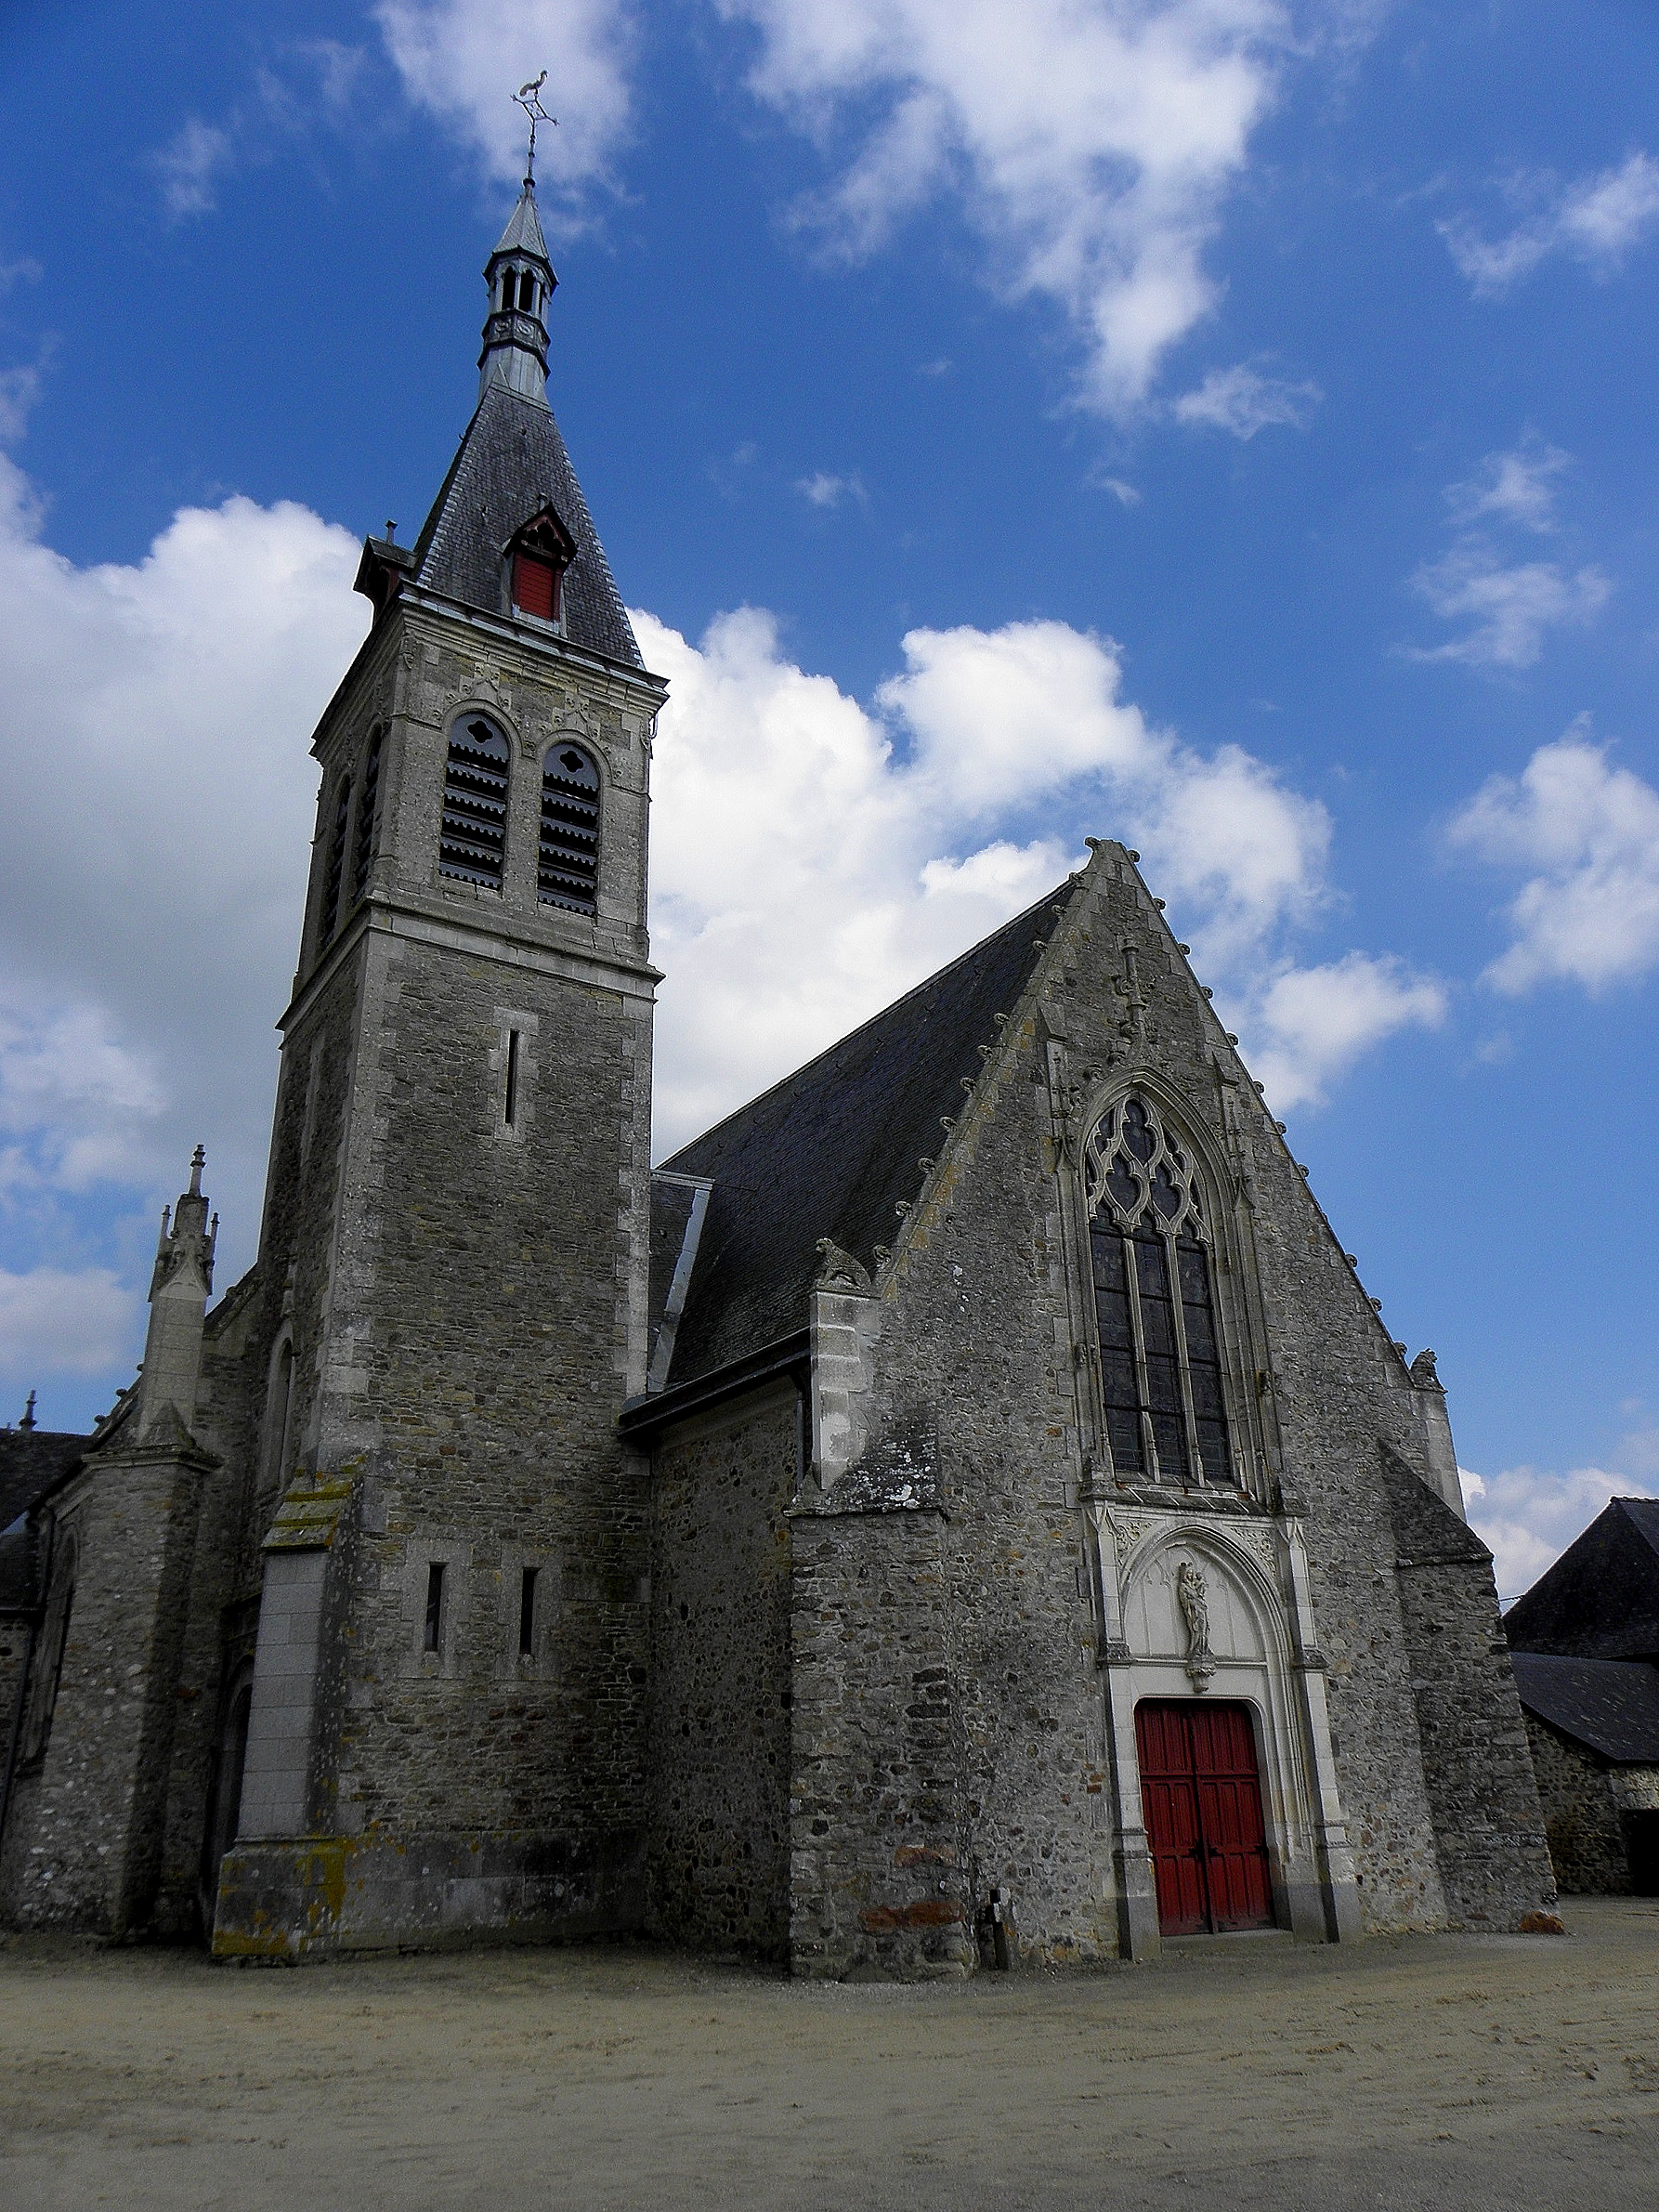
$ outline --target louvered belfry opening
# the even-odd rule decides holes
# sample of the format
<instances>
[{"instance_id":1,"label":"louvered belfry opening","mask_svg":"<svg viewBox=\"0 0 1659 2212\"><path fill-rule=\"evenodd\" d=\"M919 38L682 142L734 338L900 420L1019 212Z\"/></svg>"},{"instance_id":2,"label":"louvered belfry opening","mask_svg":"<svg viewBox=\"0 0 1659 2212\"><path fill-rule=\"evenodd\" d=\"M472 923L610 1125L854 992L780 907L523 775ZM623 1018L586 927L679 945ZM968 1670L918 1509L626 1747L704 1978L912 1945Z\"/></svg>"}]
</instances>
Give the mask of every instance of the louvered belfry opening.
<instances>
[{"instance_id":1,"label":"louvered belfry opening","mask_svg":"<svg viewBox=\"0 0 1659 2212\"><path fill-rule=\"evenodd\" d=\"M375 725L368 745L359 799L358 818L353 868L353 900L360 900L366 890L370 870L374 855L378 825L378 786L385 733L383 726Z\"/></svg>"},{"instance_id":2,"label":"louvered belfry opening","mask_svg":"<svg viewBox=\"0 0 1659 2212\"><path fill-rule=\"evenodd\" d=\"M321 913L321 944L325 946L331 941L337 924L345 864L352 788L348 778L339 785L334 818L331 834Z\"/></svg>"},{"instance_id":3,"label":"louvered belfry opening","mask_svg":"<svg viewBox=\"0 0 1659 2212\"><path fill-rule=\"evenodd\" d=\"M457 723L451 730L445 778L439 864L439 874L499 892L503 879L508 787L509 748L504 735L484 716L470 716Z\"/></svg>"},{"instance_id":4,"label":"louvered belfry opening","mask_svg":"<svg viewBox=\"0 0 1659 2212\"><path fill-rule=\"evenodd\" d=\"M600 790L596 766L585 751L572 743L558 742L546 756L543 773L538 883L540 901L590 916L595 914L599 845Z\"/></svg>"}]
</instances>

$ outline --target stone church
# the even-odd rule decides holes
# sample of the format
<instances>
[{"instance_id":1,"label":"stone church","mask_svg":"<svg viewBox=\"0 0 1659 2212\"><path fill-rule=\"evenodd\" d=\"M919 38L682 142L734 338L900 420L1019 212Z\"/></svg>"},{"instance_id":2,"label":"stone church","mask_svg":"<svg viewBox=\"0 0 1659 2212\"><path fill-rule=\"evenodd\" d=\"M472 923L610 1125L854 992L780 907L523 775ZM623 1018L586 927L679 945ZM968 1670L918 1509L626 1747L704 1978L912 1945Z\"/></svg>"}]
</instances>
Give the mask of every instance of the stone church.
<instances>
[{"instance_id":1,"label":"stone church","mask_svg":"<svg viewBox=\"0 0 1659 2212\"><path fill-rule=\"evenodd\" d=\"M477 406L415 544L370 538L357 579L375 619L316 731L320 805L255 1265L220 1294L201 1159L162 1225L142 1369L89 1437L9 1433L0 1564L0 1911L11 1926L202 1939L228 1959L636 1931L838 1978L1156 1956L1163 1935L1276 1927L1319 1942L1396 1929L1512 1928L1554 1890L1488 1555L1464 1524L1444 1399L1430 1353L1406 1365L1126 846L1104 838L1054 893L653 1171L646 832L659 679L646 669L545 393L552 271L529 182L490 258Z\"/></svg>"}]
</instances>

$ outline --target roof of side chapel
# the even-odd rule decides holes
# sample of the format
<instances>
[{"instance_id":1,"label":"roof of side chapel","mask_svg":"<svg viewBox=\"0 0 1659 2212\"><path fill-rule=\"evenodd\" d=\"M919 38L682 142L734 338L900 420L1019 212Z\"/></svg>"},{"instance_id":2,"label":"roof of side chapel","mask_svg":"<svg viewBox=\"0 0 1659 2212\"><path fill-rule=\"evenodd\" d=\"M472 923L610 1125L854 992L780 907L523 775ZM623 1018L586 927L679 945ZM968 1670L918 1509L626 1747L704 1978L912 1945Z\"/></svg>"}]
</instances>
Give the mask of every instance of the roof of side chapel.
<instances>
[{"instance_id":1,"label":"roof of side chapel","mask_svg":"<svg viewBox=\"0 0 1659 2212\"><path fill-rule=\"evenodd\" d=\"M564 635L572 642L634 666L643 668L642 657L556 424L547 406L496 384L486 389L414 547L414 576L420 585L491 613L501 611L503 551L522 525L550 503L578 550L563 582Z\"/></svg>"},{"instance_id":2,"label":"roof of side chapel","mask_svg":"<svg viewBox=\"0 0 1659 2212\"><path fill-rule=\"evenodd\" d=\"M964 1111L961 1080L979 1073L977 1047L996 1040L995 1014L1012 1011L1043 955L1039 939L1071 879L821 1054L661 1163L665 1171L712 1179L712 1192L669 1378L671 1387L696 1379L805 1326L808 1291L820 1268L816 1240L828 1237L873 1269L877 1243L892 1244L898 1227L897 1203L916 1196L921 1158L938 1156L946 1138L940 1122Z\"/></svg>"}]
</instances>

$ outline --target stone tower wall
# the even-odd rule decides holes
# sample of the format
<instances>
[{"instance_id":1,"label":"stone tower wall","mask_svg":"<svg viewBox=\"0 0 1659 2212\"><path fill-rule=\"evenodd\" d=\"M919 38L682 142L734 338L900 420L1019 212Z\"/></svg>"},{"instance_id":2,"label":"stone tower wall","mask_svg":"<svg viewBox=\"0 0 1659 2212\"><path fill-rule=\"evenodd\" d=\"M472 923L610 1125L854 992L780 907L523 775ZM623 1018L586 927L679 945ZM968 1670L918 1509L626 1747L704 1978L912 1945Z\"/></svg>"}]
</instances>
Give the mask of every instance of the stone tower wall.
<instances>
[{"instance_id":1,"label":"stone tower wall","mask_svg":"<svg viewBox=\"0 0 1659 2212\"><path fill-rule=\"evenodd\" d=\"M648 1773L647 1926L653 1934L702 1947L782 1957L788 1950L790 1905L789 1817L791 1710L802 1694L790 1664L790 1506L796 1487L800 1415L797 1389L788 1382L667 1433L655 1450L652 1534Z\"/></svg>"},{"instance_id":2,"label":"stone tower wall","mask_svg":"<svg viewBox=\"0 0 1659 2212\"><path fill-rule=\"evenodd\" d=\"M633 1924L640 1917L647 1551L644 1467L615 1433L622 1399L645 1380L652 972L645 961L643 871L653 679L411 596L385 617L319 732L324 792L300 973L285 1041L266 1231L267 1361L284 1324L294 1328L296 1392L289 1466L260 1462L255 1540L281 1499L290 1556L308 1482L330 1494L326 1609L307 1720L288 1691L284 1730L308 1729L306 1841L250 1838L227 1865L220 1947L275 1950ZM451 722L481 710L503 729L511 749L505 872L499 894L438 875L438 827ZM574 738L598 761L604 786L599 911L592 920L537 903L536 865L542 753ZM326 940L318 886L327 871L331 798L382 722L380 836L366 897ZM257 1675L251 1758L295 1759L263 1722ZM444 1577L438 1649L424 1648L429 1577ZM530 1650L518 1647L525 1571L535 1574ZM516 1113L504 1113L509 1034L518 1032Z\"/></svg>"}]
</instances>

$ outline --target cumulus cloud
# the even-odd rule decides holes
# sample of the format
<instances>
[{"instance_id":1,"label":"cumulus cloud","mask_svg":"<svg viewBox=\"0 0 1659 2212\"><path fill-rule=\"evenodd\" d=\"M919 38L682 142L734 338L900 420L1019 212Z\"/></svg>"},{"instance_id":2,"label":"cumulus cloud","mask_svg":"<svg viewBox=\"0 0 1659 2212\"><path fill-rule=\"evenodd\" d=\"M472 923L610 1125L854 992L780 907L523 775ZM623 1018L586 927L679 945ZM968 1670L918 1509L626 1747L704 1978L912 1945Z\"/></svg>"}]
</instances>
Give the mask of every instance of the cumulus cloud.
<instances>
[{"instance_id":1,"label":"cumulus cloud","mask_svg":"<svg viewBox=\"0 0 1659 2212\"><path fill-rule=\"evenodd\" d=\"M1622 164L1564 184L1551 178L1523 177L1510 180L1510 196L1543 201L1537 212L1504 236L1489 241L1467 216L1438 226L1457 266L1479 296L1499 296L1553 254L1575 260L1603 280L1617 272L1629 254L1659 225L1659 163L1636 151Z\"/></svg>"},{"instance_id":2,"label":"cumulus cloud","mask_svg":"<svg viewBox=\"0 0 1659 2212\"><path fill-rule=\"evenodd\" d=\"M1477 668L1516 671L1536 664L1548 633L1555 628L1587 625L1604 607L1613 590L1609 577L1592 563L1571 571L1561 564L1534 561L1508 563L1488 545L1461 545L1417 572L1412 587L1443 620L1468 623L1461 635L1433 648L1411 648L1410 657L1424 661L1460 661Z\"/></svg>"},{"instance_id":3,"label":"cumulus cloud","mask_svg":"<svg viewBox=\"0 0 1659 2212\"><path fill-rule=\"evenodd\" d=\"M869 505L869 493L861 478L856 473L843 476L820 471L796 481L793 489L811 504L821 509L834 509L849 497L861 505Z\"/></svg>"},{"instance_id":4,"label":"cumulus cloud","mask_svg":"<svg viewBox=\"0 0 1659 2212\"><path fill-rule=\"evenodd\" d=\"M1544 533L1554 529L1558 478L1572 465L1569 453L1529 437L1515 449L1485 455L1471 478L1450 486L1445 496L1455 520L1466 527L1489 518Z\"/></svg>"},{"instance_id":5,"label":"cumulus cloud","mask_svg":"<svg viewBox=\"0 0 1659 2212\"><path fill-rule=\"evenodd\" d=\"M1263 374L1249 365L1240 363L1229 369L1213 369L1197 388L1177 399L1172 409L1176 419L1185 425L1221 429L1245 441L1264 428L1276 425L1301 427L1324 396L1316 385Z\"/></svg>"},{"instance_id":6,"label":"cumulus cloud","mask_svg":"<svg viewBox=\"0 0 1659 2212\"><path fill-rule=\"evenodd\" d=\"M1012 9L1002 0L720 0L723 13L757 32L761 47L750 80L755 92L841 161L834 182L799 213L839 252L854 259L877 251L900 221L941 196L952 196L988 247L992 280L1009 299L1051 302L1068 318L1084 349L1083 400L1109 413L1134 408L1145 396L1166 350L1210 309L1216 291L1201 259L1246 161L1251 133L1274 101L1278 69L1293 40L1292 9L1270 0L1038 0ZM1304 33L1321 20L1353 21L1352 9L1316 7L1302 10Z\"/></svg>"},{"instance_id":7,"label":"cumulus cloud","mask_svg":"<svg viewBox=\"0 0 1659 2212\"><path fill-rule=\"evenodd\" d=\"M8 789L29 798L0 817L0 1132L7 1192L81 1191L98 1182L124 1181L148 1203L175 1194L193 1143L208 1142L213 1191L226 1216L228 1268L252 1256L276 1047L272 1026L290 985L316 797L309 730L366 630L368 608L351 593L357 542L295 504L261 508L244 498L178 513L141 562L79 569L40 542L38 514L20 472L0 459L0 759Z\"/></svg>"},{"instance_id":8,"label":"cumulus cloud","mask_svg":"<svg viewBox=\"0 0 1659 2212\"><path fill-rule=\"evenodd\" d=\"M1459 1472L1470 1524L1493 1551L1497 1590L1505 1605L1524 1593L1615 1496L1648 1496L1653 1493L1626 1476L1590 1466L1561 1474L1523 1465L1486 1477L1460 1468Z\"/></svg>"},{"instance_id":9,"label":"cumulus cloud","mask_svg":"<svg viewBox=\"0 0 1659 2212\"><path fill-rule=\"evenodd\" d=\"M695 646L643 611L634 617L647 662L670 679L653 773L653 954L668 973L660 1013L657 1105L660 1143L670 1149L822 1047L1057 883L1080 861L1083 831L1130 837L1247 1039L1271 1054L1275 1104L1312 1099L1363 1051L1405 1023L1440 1018L1438 988L1357 954L1299 988L1283 940L1321 899L1330 826L1324 811L1236 746L1203 755L1154 726L1123 693L1121 658L1112 643L1052 622L909 633L902 667L866 706L786 658L773 617L751 609L720 618Z\"/></svg>"},{"instance_id":10,"label":"cumulus cloud","mask_svg":"<svg viewBox=\"0 0 1659 2212\"><path fill-rule=\"evenodd\" d=\"M1442 620L1464 624L1459 635L1434 648L1406 648L1406 657L1424 662L1457 661L1485 670L1515 672L1536 664L1551 630L1590 623L1611 597L1612 582L1599 567L1519 556L1527 543L1514 533L1546 534L1556 528L1557 480L1571 465L1571 456L1529 436L1516 449L1486 455L1471 478L1447 487L1445 498L1457 534L1444 556L1417 569L1410 587Z\"/></svg>"},{"instance_id":11,"label":"cumulus cloud","mask_svg":"<svg viewBox=\"0 0 1659 2212\"><path fill-rule=\"evenodd\" d=\"M1440 1027L1450 1003L1444 987L1436 979L1417 974L1396 958L1352 951L1338 961L1304 969L1288 968L1268 979L1245 1012L1257 1042L1251 1064L1273 1103L1282 1110L1322 1101L1331 1084L1378 1044L1405 1027Z\"/></svg>"},{"instance_id":12,"label":"cumulus cloud","mask_svg":"<svg viewBox=\"0 0 1659 2212\"><path fill-rule=\"evenodd\" d=\"M1513 941L1484 975L1497 988L1516 996L1549 979L1579 982L1594 992L1638 978L1659 964L1659 792L1630 769L1611 766L1605 747L1591 743L1579 725L1560 740L1536 750L1519 779L1497 775L1488 781L1449 826L1450 842L1495 866L1531 871L1506 910Z\"/></svg>"},{"instance_id":13,"label":"cumulus cloud","mask_svg":"<svg viewBox=\"0 0 1659 2212\"><path fill-rule=\"evenodd\" d=\"M19 365L0 373L0 442L9 442L22 436L40 392L40 371L35 365Z\"/></svg>"},{"instance_id":14,"label":"cumulus cloud","mask_svg":"<svg viewBox=\"0 0 1659 2212\"><path fill-rule=\"evenodd\" d=\"M633 14L617 0L379 0L372 11L408 97L465 142L492 178L514 184L523 174L526 137L523 114L509 98L513 89L549 67L553 97L543 96L559 124L541 125L538 137L538 184L570 197L609 177L613 158L630 125L629 70L634 45Z\"/></svg>"},{"instance_id":15,"label":"cumulus cloud","mask_svg":"<svg viewBox=\"0 0 1659 2212\"><path fill-rule=\"evenodd\" d=\"M107 1372L130 1355L141 1305L138 1294L105 1267L91 1267L74 1271L45 1266L16 1274L0 1269L0 1379L17 1392L57 1377L94 1377ZM7 1407L7 1418L16 1420L17 1412ZM51 1418L43 1408L43 1424Z\"/></svg>"},{"instance_id":16,"label":"cumulus cloud","mask_svg":"<svg viewBox=\"0 0 1659 2212\"><path fill-rule=\"evenodd\" d=\"M158 180L164 210L175 221L212 212L216 205L218 183L234 160L234 147L229 132L193 116L186 121L166 146L150 154L150 164Z\"/></svg>"}]
</instances>

